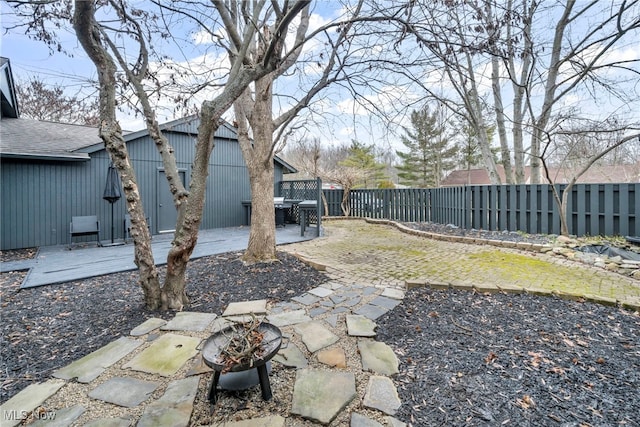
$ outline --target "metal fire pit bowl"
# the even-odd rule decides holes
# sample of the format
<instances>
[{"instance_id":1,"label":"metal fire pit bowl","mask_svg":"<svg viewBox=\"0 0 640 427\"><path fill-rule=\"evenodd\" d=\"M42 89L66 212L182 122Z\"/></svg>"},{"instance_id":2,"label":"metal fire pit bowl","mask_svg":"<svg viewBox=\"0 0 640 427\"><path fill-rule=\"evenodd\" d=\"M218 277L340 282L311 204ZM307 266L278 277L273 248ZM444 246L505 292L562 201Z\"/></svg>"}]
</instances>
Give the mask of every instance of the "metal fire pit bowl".
<instances>
[{"instance_id":1,"label":"metal fire pit bowl","mask_svg":"<svg viewBox=\"0 0 640 427\"><path fill-rule=\"evenodd\" d=\"M258 357L254 357L251 363L239 364L232 366L229 372L239 372L255 368L257 369L263 400L269 400L272 396L266 364L280 349L282 342L282 332L275 326L268 323L261 323L258 327L258 331L263 334L262 346L263 350L262 354ZM213 404L217 401L216 393L220 376L225 367L223 361L222 352L227 346L234 335L238 336L236 330L237 326L230 326L215 333L206 340L202 350L202 356L206 365L214 369L214 375L209 392L209 400Z\"/></svg>"}]
</instances>

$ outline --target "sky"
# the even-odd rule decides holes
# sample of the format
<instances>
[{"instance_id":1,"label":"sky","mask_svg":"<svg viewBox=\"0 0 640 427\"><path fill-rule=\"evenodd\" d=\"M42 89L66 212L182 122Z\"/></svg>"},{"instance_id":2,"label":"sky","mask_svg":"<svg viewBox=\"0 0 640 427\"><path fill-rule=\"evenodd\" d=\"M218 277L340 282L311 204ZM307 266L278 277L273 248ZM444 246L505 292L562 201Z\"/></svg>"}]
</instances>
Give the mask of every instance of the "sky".
<instances>
[{"instance_id":1,"label":"sky","mask_svg":"<svg viewBox=\"0 0 640 427\"><path fill-rule=\"evenodd\" d=\"M35 76L51 85L57 84L65 87L68 95L87 94L95 93L95 89L87 82L97 80L94 65L89 61L70 28L64 28L58 33L64 46L73 57L58 53L51 54L49 49L43 42L30 39L19 30L6 31L14 22L8 12L9 6L4 2L0 2L0 8L3 32L0 41L0 55L10 59L14 77L20 81ZM333 86L322 92L310 113L306 113L305 132L299 132L298 137L319 137L327 144L345 144L355 139L367 144L374 143L384 148L401 149L399 141L404 126L409 126L408 116L411 109L395 114L391 124L383 123L355 100L350 92L341 86ZM226 63L224 54L212 50L208 37L199 32L191 32L177 22L171 26L175 33L187 41L182 45L164 43L169 54L176 59L176 65L183 63L212 65ZM421 106L424 94L414 87L403 87L401 78L390 77L386 74L385 81L377 84L379 90L376 94L363 86L356 89L366 101L389 112L397 111L400 104L417 108ZM274 111L287 107L291 96L299 96L301 75L305 76L307 85L319 72L313 61L325 47L322 40L316 40L305 46L306 58L311 60L300 66L304 72L278 82L278 89L284 96L278 99L274 107ZM594 118L603 117L621 108L632 109L639 105L621 105L614 100L601 97L598 105L585 104L583 94L569 95L562 103L563 107L577 106L591 114ZM310 28L317 28L344 12L340 2L327 0L314 2ZM144 127L142 119L129 111L117 113L122 127L128 130L138 130ZM621 58L638 58L640 54L638 44L628 43L608 55L606 59ZM160 123L177 118L171 109L174 105L172 99L156 100ZM439 72L424 74L424 80L430 87L446 93L450 88ZM354 54L354 58L372 56L391 50L388 45L376 39L370 47ZM479 83L489 100L490 96L489 69L481 66L478 70ZM632 93L640 92L640 80L636 77L635 81L624 81ZM546 26L553 21L553 13L549 14L537 25ZM403 56L408 60L419 51L404 51ZM163 69L163 79L171 78L171 70ZM587 29L596 22L590 17L591 22L584 21ZM505 84L506 100L509 96L510 85ZM640 69L636 63L630 65L640 74Z\"/></svg>"}]
</instances>

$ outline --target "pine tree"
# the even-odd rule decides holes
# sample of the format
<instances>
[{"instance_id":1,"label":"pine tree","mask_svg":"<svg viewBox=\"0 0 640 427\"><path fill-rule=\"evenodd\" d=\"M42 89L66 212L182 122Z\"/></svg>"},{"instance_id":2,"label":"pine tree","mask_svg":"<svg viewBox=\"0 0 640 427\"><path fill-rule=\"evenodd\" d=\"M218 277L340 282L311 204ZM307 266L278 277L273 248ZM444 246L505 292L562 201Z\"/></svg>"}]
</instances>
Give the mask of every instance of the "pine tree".
<instances>
[{"instance_id":1,"label":"pine tree","mask_svg":"<svg viewBox=\"0 0 640 427\"><path fill-rule=\"evenodd\" d=\"M455 144L451 144L445 133L444 123L439 117L439 111L430 113L429 108L426 107L419 111L414 110L411 114L411 123L413 130L405 129L406 136L402 136L401 141L408 150L407 152L397 151L397 154L402 161L401 165L397 166L398 174L402 184L414 187L424 188L431 187L439 187L445 173L455 167L458 148Z\"/></svg>"},{"instance_id":2,"label":"pine tree","mask_svg":"<svg viewBox=\"0 0 640 427\"><path fill-rule=\"evenodd\" d=\"M341 166L349 167L358 169L364 172L362 183L358 183L357 187L368 188L376 188L378 184L388 179L384 173L385 165L377 161L374 151L375 146L371 145L367 146L354 139L349 149L349 156L344 160L340 162Z\"/></svg>"}]
</instances>

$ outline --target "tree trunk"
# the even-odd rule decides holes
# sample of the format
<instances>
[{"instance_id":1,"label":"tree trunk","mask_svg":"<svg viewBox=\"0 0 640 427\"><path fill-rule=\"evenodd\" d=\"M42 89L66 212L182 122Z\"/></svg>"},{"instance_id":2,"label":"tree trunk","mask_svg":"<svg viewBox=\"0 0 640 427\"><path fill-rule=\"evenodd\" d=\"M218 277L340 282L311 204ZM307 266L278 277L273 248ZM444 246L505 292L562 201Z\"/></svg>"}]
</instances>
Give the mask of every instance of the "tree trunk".
<instances>
[{"instance_id":1,"label":"tree trunk","mask_svg":"<svg viewBox=\"0 0 640 427\"><path fill-rule=\"evenodd\" d=\"M274 184L274 172L273 161L268 164L250 171L250 180L252 196L251 198L252 204L251 225L248 246L242 258L245 263L270 262L277 260L276 253L275 226L275 213L273 201L273 192L265 192L265 189L272 189Z\"/></svg>"},{"instance_id":2,"label":"tree trunk","mask_svg":"<svg viewBox=\"0 0 640 427\"><path fill-rule=\"evenodd\" d=\"M505 174L506 182L508 184L513 184L513 174L511 164L511 158L509 145L506 132L504 110L500 85L499 62L497 56L492 56L492 84L494 99L494 108L496 115L496 121L501 149L501 159Z\"/></svg>"},{"instance_id":3,"label":"tree trunk","mask_svg":"<svg viewBox=\"0 0 640 427\"><path fill-rule=\"evenodd\" d=\"M131 216L132 228L131 234L134 241L134 261L139 270L139 284L143 290L145 304L149 310L157 310L160 306L160 284L151 247L151 237L146 223L145 216L135 173L130 161L120 126L116 119L116 103L115 99L116 77L116 67L114 61L103 46L95 16L95 3L79 0L75 2L74 17L74 28L79 41L94 64L98 73L100 114L101 124L99 130L99 134L105 145L106 149L119 173L123 186L128 211Z\"/></svg>"}]
</instances>

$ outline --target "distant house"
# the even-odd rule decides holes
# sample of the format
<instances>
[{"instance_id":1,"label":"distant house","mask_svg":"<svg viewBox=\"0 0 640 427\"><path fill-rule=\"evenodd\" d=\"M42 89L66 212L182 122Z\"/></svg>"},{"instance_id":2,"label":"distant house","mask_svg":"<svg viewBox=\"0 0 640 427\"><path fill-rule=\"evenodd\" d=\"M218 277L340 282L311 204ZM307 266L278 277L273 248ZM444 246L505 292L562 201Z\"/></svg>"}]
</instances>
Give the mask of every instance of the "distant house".
<instances>
[{"instance_id":1,"label":"distant house","mask_svg":"<svg viewBox=\"0 0 640 427\"><path fill-rule=\"evenodd\" d=\"M102 198L110 159L95 127L46 122L20 118L8 61L3 59L1 66L2 90L2 118L0 122L0 210L2 217L0 232L0 249L4 250L69 243L69 224L72 216L97 215L101 223L101 240L110 238L111 222L111 205ZM242 202L251 196L247 169L237 139L236 128L225 122L215 134L216 146L209 161L209 174L202 229L208 229L243 225L244 213ZM135 170L146 214L149 218L152 234L172 231L175 227L176 213L157 149L146 130L125 134L128 151ZM190 117L163 124L161 128L174 148L180 175L187 186L191 173L198 123L197 117ZM114 223L116 239L124 237L125 202L122 198L114 204ZM296 170L276 157L274 186L283 179L283 175Z\"/></svg>"},{"instance_id":2,"label":"distant house","mask_svg":"<svg viewBox=\"0 0 640 427\"><path fill-rule=\"evenodd\" d=\"M593 166L583 175L577 181L577 183L636 183L640 182L640 161L639 163L628 165L604 166ZM469 170L457 170L450 173L440 184L444 187L449 187L469 185L491 185L488 173L486 169L471 169ZM567 183L572 179L575 172L571 169L565 168L549 168L549 173L553 182L560 184ZM497 170L502 183L506 183L504 169L501 165L497 165ZM530 183L530 167L525 167L525 183ZM550 182L543 177L543 183Z\"/></svg>"}]
</instances>

